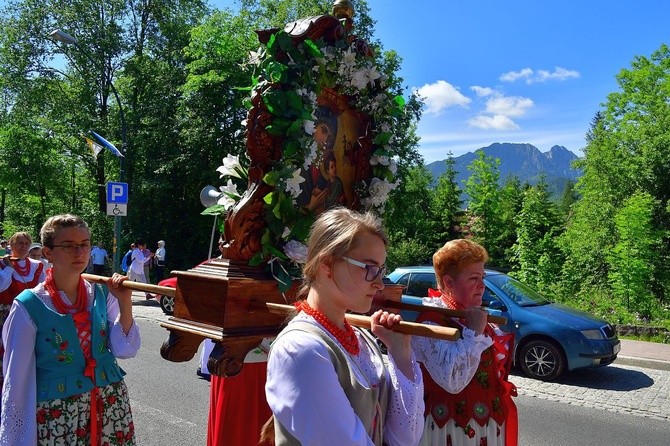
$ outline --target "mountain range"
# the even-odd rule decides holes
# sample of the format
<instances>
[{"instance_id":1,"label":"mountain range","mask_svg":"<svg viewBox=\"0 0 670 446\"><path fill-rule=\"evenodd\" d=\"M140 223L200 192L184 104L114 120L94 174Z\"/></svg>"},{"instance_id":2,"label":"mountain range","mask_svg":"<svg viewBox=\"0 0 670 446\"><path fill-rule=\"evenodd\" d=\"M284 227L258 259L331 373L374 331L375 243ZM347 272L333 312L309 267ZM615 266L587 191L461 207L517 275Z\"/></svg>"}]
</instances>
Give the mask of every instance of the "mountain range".
<instances>
[{"instance_id":1,"label":"mountain range","mask_svg":"<svg viewBox=\"0 0 670 446\"><path fill-rule=\"evenodd\" d=\"M455 181L463 191L465 184L471 173L467 168L482 150L486 155L500 160L499 169L501 187L512 174L518 177L522 184L527 183L534 185L539 181L541 175L544 174L552 196L559 196L563 191L568 181L576 182L582 174L581 170L572 167L572 162L579 158L574 153L562 146L555 145L547 152L542 152L532 144L514 143L494 143L487 146L454 158L455 163L454 169L457 173ZM447 167L446 160L429 163L426 167L431 173L435 184L440 176L445 173Z\"/></svg>"}]
</instances>

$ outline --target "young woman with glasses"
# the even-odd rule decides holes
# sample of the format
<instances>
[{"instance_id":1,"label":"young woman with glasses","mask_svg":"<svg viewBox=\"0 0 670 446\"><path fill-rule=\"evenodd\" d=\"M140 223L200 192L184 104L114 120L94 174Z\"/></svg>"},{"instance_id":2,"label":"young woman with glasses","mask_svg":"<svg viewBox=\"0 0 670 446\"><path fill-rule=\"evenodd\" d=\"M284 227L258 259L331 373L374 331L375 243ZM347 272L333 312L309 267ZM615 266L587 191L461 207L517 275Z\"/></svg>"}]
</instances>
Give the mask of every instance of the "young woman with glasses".
<instances>
[{"instance_id":1,"label":"young woman with glasses","mask_svg":"<svg viewBox=\"0 0 670 446\"><path fill-rule=\"evenodd\" d=\"M411 337L388 330L400 320L400 316L380 310L372 315L372 331L388 348L388 358L384 358L374 338L366 331L351 327L344 318L347 311L362 313L369 311L374 295L383 288L387 240L379 222L372 214L361 214L342 208L335 208L321 214L312 227L308 243L308 257L303 269L303 292L307 299L295 304L299 312L275 340L270 351L266 389L267 400L274 415L275 441L277 445L301 444L340 445L415 445L419 440L423 426L423 386L421 373L411 350Z\"/></svg>"},{"instance_id":2,"label":"young woman with glasses","mask_svg":"<svg viewBox=\"0 0 670 446\"><path fill-rule=\"evenodd\" d=\"M14 301L4 326L5 346L4 361L5 379L0 420L0 444L23 445L65 444L70 445L135 444L134 429L127 390L116 358L134 357L140 346L140 335L132 313L131 290L120 285L128 278L115 273L105 286L91 284L80 277L89 262L91 244L89 227L80 217L67 214L49 218L41 229L43 252L53 265L43 283L21 293Z\"/></svg>"}]
</instances>

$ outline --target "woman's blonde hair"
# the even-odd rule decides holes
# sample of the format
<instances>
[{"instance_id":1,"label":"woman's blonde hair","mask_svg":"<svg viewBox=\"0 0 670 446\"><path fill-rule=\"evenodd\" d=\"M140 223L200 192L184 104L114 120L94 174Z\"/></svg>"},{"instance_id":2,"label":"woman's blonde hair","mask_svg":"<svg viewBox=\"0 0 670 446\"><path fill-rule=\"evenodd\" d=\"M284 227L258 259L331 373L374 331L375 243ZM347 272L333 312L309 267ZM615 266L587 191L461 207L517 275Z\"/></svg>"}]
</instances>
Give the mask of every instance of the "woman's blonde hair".
<instances>
[{"instance_id":1,"label":"woman's blonde hair","mask_svg":"<svg viewBox=\"0 0 670 446\"><path fill-rule=\"evenodd\" d=\"M33 243L32 242L32 238L29 233L25 232L15 232L9 239L9 245L15 244L18 240L20 238L25 238L27 239L29 244Z\"/></svg>"},{"instance_id":2,"label":"woman's blonde hair","mask_svg":"<svg viewBox=\"0 0 670 446\"><path fill-rule=\"evenodd\" d=\"M447 242L444 246L435 252L433 256L433 262L438 288L444 292L442 281L444 274L454 278L465 266L475 263L486 263L488 260L488 255L485 249L477 243L468 239L456 239Z\"/></svg>"},{"instance_id":3,"label":"woman's blonde hair","mask_svg":"<svg viewBox=\"0 0 670 446\"><path fill-rule=\"evenodd\" d=\"M81 217L70 214L60 214L49 218L43 225L40 231L40 236L42 245L50 248L54 248L54 242L57 233L60 229L73 227L78 228L85 229L90 232L88 225Z\"/></svg>"},{"instance_id":4,"label":"woman's blonde hair","mask_svg":"<svg viewBox=\"0 0 670 446\"><path fill-rule=\"evenodd\" d=\"M345 255L358 246L359 236L366 232L377 236L383 241L385 246L389 244L380 220L372 213L360 213L341 207L336 207L323 212L312 225L308 241L308 250L307 259L303 267L303 284L300 292L305 295L316 279L319 266L325 262L331 263L336 259Z\"/></svg>"}]
</instances>

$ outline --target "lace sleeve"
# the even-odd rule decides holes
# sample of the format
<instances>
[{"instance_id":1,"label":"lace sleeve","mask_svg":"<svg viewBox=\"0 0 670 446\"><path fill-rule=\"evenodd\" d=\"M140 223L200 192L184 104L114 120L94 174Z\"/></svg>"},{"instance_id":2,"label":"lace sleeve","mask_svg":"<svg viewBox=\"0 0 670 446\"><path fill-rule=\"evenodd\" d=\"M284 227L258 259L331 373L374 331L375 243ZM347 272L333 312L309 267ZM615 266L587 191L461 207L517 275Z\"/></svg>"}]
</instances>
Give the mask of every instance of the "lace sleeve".
<instances>
[{"instance_id":1,"label":"lace sleeve","mask_svg":"<svg viewBox=\"0 0 670 446\"><path fill-rule=\"evenodd\" d=\"M448 392L455 394L464 389L473 377L478 367L482 352L492 345L492 340L487 335L476 335L474 331L464 327L462 333L463 338L456 341L448 341L416 336L412 337L412 346L419 362L423 364L433 380Z\"/></svg>"}]
</instances>

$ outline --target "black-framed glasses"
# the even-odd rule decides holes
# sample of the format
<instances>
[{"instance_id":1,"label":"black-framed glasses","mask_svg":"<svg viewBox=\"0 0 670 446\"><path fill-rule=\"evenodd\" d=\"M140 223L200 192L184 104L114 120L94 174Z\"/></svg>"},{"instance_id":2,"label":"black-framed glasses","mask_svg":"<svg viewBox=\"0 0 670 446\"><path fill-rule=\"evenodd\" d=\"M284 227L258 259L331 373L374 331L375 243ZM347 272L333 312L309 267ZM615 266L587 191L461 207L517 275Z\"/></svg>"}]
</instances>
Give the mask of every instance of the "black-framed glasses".
<instances>
[{"instance_id":1,"label":"black-framed glasses","mask_svg":"<svg viewBox=\"0 0 670 446\"><path fill-rule=\"evenodd\" d=\"M386 265L379 266L373 265L369 265L365 263L343 256L342 259L355 266L365 269L366 273L365 280L369 282L372 282L378 278L379 276L384 277L387 271Z\"/></svg>"},{"instance_id":2,"label":"black-framed glasses","mask_svg":"<svg viewBox=\"0 0 670 446\"><path fill-rule=\"evenodd\" d=\"M65 253L70 254L74 252L79 248L83 252L87 252L91 250L91 246L90 242L85 242L80 244L70 243L66 243L57 245L53 245L53 248L61 248Z\"/></svg>"}]
</instances>

